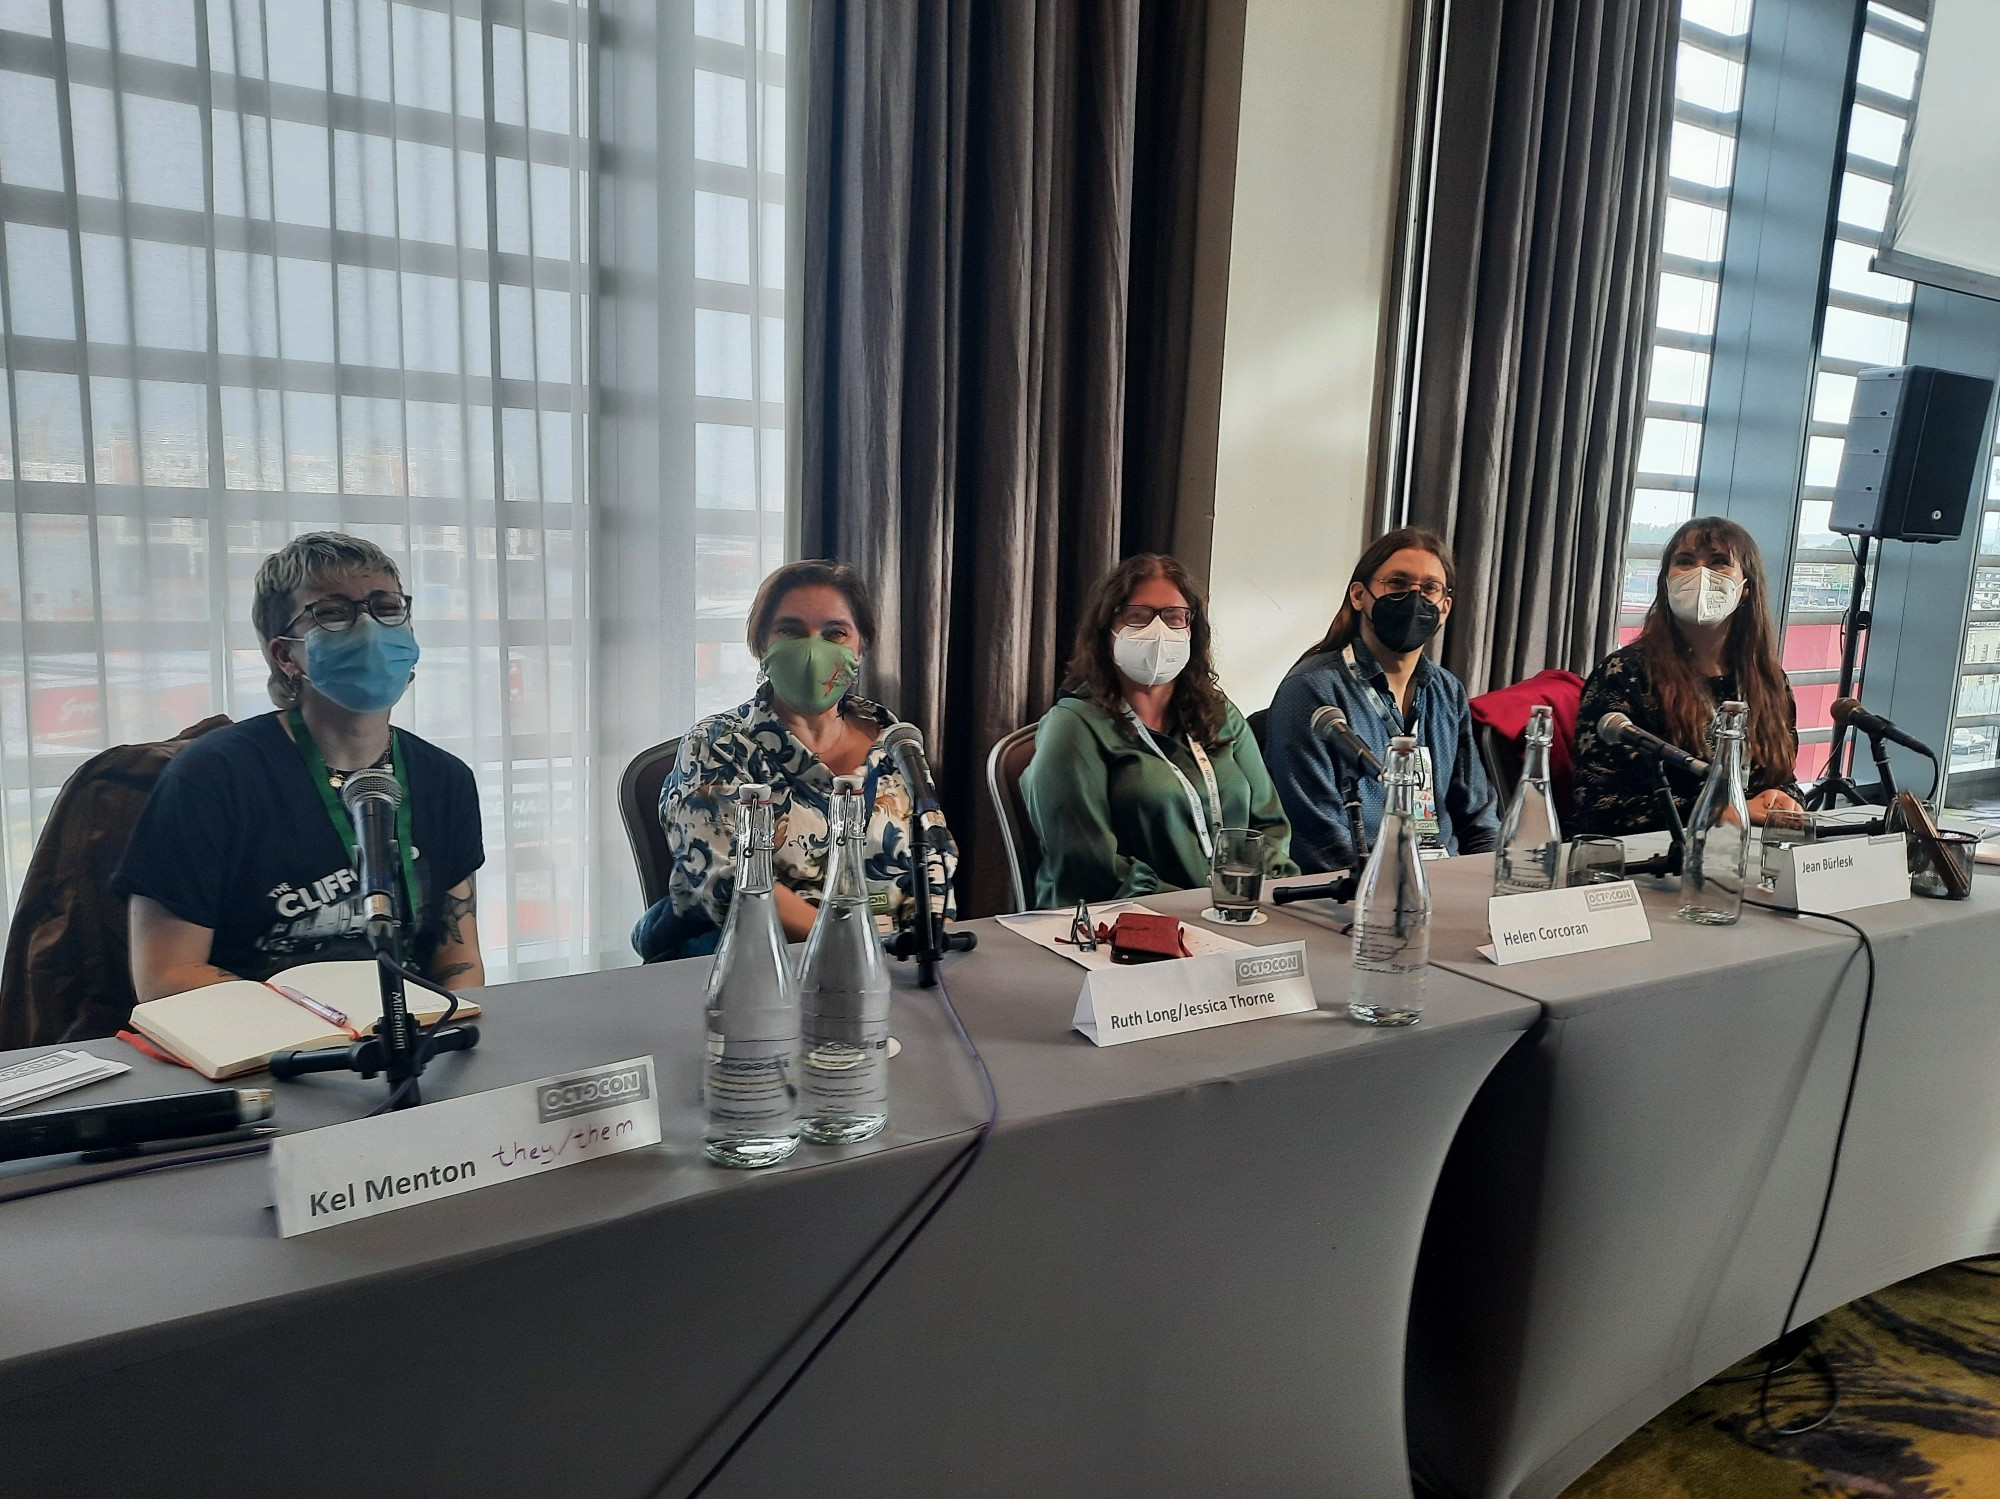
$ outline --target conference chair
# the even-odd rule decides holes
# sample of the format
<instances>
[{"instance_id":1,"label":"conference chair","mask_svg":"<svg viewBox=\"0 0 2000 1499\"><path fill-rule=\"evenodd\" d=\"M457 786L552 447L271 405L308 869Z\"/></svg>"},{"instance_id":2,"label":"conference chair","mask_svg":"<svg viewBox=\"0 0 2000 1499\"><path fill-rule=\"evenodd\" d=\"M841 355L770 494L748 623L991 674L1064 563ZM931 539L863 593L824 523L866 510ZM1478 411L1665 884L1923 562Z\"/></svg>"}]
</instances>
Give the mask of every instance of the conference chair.
<instances>
[{"instance_id":1,"label":"conference chair","mask_svg":"<svg viewBox=\"0 0 2000 1499\"><path fill-rule=\"evenodd\" d=\"M1525 760L1524 736L1532 708L1545 703L1552 709L1551 784L1559 818L1569 814L1578 713L1585 679L1575 673L1560 669L1547 669L1520 682L1471 698L1468 706L1482 760L1504 809Z\"/></svg>"},{"instance_id":2,"label":"conference chair","mask_svg":"<svg viewBox=\"0 0 2000 1499\"><path fill-rule=\"evenodd\" d=\"M636 865L644 901L649 908L667 895L670 859L665 832L660 821L659 806L664 783L675 762L683 735L678 736L641 752L626 768L619 783L619 806Z\"/></svg>"},{"instance_id":3,"label":"conference chair","mask_svg":"<svg viewBox=\"0 0 2000 1499\"><path fill-rule=\"evenodd\" d=\"M72 774L56 798L30 860L0 966L0 1050L111 1036L126 1024L136 1000L131 977L127 903L113 894L109 883L160 773L189 742L232 721L218 714L185 729L168 741L111 747L89 759Z\"/></svg>"},{"instance_id":4,"label":"conference chair","mask_svg":"<svg viewBox=\"0 0 2000 1499\"><path fill-rule=\"evenodd\" d=\"M1021 778L1033 757L1037 725L1031 724L1011 732L995 744L988 757L987 782L1008 859L1008 871L1014 911L1033 910L1033 894L1041 856L1041 850L1020 791Z\"/></svg>"},{"instance_id":5,"label":"conference chair","mask_svg":"<svg viewBox=\"0 0 2000 1499\"><path fill-rule=\"evenodd\" d=\"M1246 716L1246 723L1261 754L1266 753L1268 741L1267 737L1270 709L1266 707L1255 710Z\"/></svg>"}]
</instances>

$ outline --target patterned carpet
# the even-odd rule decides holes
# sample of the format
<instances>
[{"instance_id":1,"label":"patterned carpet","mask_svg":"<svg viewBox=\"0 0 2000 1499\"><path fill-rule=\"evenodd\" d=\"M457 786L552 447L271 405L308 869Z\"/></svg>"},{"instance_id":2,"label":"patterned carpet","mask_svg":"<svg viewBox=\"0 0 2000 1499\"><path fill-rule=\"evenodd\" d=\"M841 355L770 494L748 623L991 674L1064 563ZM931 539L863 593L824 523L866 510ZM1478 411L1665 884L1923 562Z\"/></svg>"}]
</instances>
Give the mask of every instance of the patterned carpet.
<instances>
[{"instance_id":1,"label":"patterned carpet","mask_svg":"<svg viewBox=\"0 0 2000 1499\"><path fill-rule=\"evenodd\" d=\"M1846 1306L1821 1321L1815 1347L1826 1354L1840 1382L1840 1407L1829 1423L1801 1436L1773 1436L1758 1418L1758 1381L1708 1384L1635 1433L1564 1493L1563 1499L1969 1499L2000 1499L2000 1260L1943 1267ZM1774 1425L1802 1424L1824 1409L1825 1385L1802 1365L1773 1380L1770 1413ZM1728 1371L1732 1375L1762 1372L1760 1359Z\"/></svg>"}]
</instances>

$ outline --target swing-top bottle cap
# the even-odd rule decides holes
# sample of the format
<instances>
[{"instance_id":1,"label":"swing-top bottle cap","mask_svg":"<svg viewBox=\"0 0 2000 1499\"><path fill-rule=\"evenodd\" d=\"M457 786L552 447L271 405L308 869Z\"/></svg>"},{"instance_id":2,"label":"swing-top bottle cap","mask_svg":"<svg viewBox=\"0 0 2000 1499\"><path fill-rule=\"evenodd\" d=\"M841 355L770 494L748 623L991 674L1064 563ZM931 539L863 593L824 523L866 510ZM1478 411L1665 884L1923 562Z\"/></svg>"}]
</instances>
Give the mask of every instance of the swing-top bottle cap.
<instances>
[{"instance_id":1,"label":"swing-top bottle cap","mask_svg":"<svg viewBox=\"0 0 2000 1499\"><path fill-rule=\"evenodd\" d=\"M1389 747L1392 752L1413 752L1416 748L1416 740L1414 736L1402 735L1391 738Z\"/></svg>"},{"instance_id":2,"label":"swing-top bottle cap","mask_svg":"<svg viewBox=\"0 0 2000 1499\"><path fill-rule=\"evenodd\" d=\"M1742 714L1747 714L1747 703L1739 700L1729 700L1720 704L1722 712Z\"/></svg>"},{"instance_id":3,"label":"swing-top bottle cap","mask_svg":"<svg viewBox=\"0 0 2000 1499\"><path fill-rule=\"evenodd\" d=\"M769 802L773 799L771 786L765 784L753 783L745 783L739 788L738 799L740 803L758 803Z\"/></svg>"},{"instance_id":4,"label":"swing-top bottle cap","mask_svg":"<svg viewBox=\"0 0 2000 1499\"><path fill-rule=\"evenodd\" d=\"M862 777L857 775L840 775L833 778L832 787L834 795L859 794L863 791L864 781Z\"/></svg>"}]
</instances>

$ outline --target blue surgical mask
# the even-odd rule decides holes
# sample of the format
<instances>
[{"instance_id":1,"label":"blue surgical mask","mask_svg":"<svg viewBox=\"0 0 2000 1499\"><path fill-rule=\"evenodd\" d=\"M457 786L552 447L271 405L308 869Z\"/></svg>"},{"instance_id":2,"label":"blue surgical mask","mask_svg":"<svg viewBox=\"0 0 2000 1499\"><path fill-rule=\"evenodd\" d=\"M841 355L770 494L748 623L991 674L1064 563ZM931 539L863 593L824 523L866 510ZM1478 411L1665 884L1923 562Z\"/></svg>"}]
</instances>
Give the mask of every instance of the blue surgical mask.
<instances>
[{"instance_id":1,"label":"blue surgical mask","mask_svg":"<svg viewBox=\"0 0 2000 1499\"><path fill-rule=\"evenodd\" d=\"M315 628L305 637L305 675L315 690L339 706L356 713L384 712L394 706L405 691L420 653L411 625L384 626L365 614L347 629L337 633Z\"/></svg>"}]
</instances>

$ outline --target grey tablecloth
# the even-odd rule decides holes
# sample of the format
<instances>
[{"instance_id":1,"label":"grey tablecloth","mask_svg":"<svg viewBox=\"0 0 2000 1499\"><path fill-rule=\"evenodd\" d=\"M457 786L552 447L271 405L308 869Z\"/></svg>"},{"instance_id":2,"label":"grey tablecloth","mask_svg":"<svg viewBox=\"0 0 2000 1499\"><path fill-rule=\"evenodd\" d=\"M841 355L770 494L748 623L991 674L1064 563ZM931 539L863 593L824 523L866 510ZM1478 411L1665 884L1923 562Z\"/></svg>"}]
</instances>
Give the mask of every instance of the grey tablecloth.
<instances>
[{"instance_id":1,"label":"grey tablecloth","mask_svg":"<svg viewBox=\"0 0 2000 1499\"><path fill-rule=\"evenodd\" d=\"M1410 1396L1412 1463L1446 1494L1553 1497L1619 1440L1689 1389L1781 1333L1825 1190L1860 1016L1865 970L1855 937L1830 923L1749 911L1735 928L1694 928L1674 919L1671 893L1646 893L1655 938L1647 944L1500 968L1481 958L1490 857L1430 866L1439 906L1433 961L1543 1004L1547 1017L1495 1072L1469 1113L1444 1174L1418 1277L1412 1324ZM1931 1264L1992 1247L2000 1187L2000 1110L1988 1079L1999 1020L1990 1005L2000 882L1981 880L1973 903L1914 902L1845 913L1882 937L1875 1015L1829 1230L1797 1321Z\"/></svg>"},{"instance_id":2,"label":"grey tablecloth","mask_svg":"<svg viewBox=\"0 0 2000 1499\"><path fill-rule=\"evenodd\" d=\"M912 1208L969 1145L985 1115L984 1093L935 1002L912 989L897 994L894 1133L862 1147L802 1149L790 1164L761 1173L723 1172L699 1159L700 961L489 989L480 1049L435 1061L424 1081L428 1097L472 1091L650 1052L658 1061L664 1144L290 1240L276 1238L264 1159L209 1165L0 1206L0 1490L12 1495L210 1496L236 1487L292 1495L641 1495L734 1431L879 1258L913 1227ZM279 1123L296 1129L354 1117L384 1096L381 1082L323 1078L280 1085ZM134 1063L135 1074L60 1102L183 1090L200 1080L108 1041L89 1048Z\"/></svg>"},{"instance_id":3,"label":"grey tablecloth","mask_svg":"<svg viewBox=\"0 0 2000 1499\"><path fill-rule=\"evenodd\" d=\"M1143 1496L1164 1499L1408 1496L1400 1381L1411 1270L1438 1167L1472 1090L1535 1014L1530 1005L1452 973L1432 973L1426 1020L1408 1031L1370 1031L1333 1014L1284 1017L1099 1050L1067 1031L1080 971L1020 938L985 927L977 963L954 964L946 982L992 1068L1002 1103L1001 1125L964 1185L869 1303L709 1491L720 1499L787 1493L805 1479L823 1496ZM1350 957L1347 939L1281 914L1246 935L1261 943L1303 937L1322 1002L1344 1006ZM1206 901L1180 894L1148 902L1186 917Z\"/></svg>"},{"instance_id":4,"label":"grey tablecloth","mask_svg":"<svg viewBox=\"0 0 2000 1499\"><path fill-rule=\"evenodd\" d=\"M9 1484L33 1494L212 1494L225 1474L298 1495L685 1495L714 1473L708 1494L1033 1495L1407 1495L1399 1381L1409 1280L1433 1182L1459 1117L1488 1070L1536 1017L1532 1004L1450 973L1433 974L1431 1015L1415 1030L1373 1033L1330 1014L1277 1018L1099 1050L1068 1028L1082 970L987 922L978 952L948 961L945 979L992 1070L1003 1103L999 1131L951 1199L758 1428L745 1429L913 1227L973 1135L984 1101L930 997L898 993L895 1138L758 1175L714 1171L697 1161L698 963L488 990L487 1043L433 1067L433 1092L468 1091L650 1050L662 1064L666 1145L286 1242L273 1237L261 1162L215 1166L0 1207L0 1445ZM282 1119L297 1126L357 1113L380 1088L318 1081L284 1086ZM1253 941L1308 935L1315 986L1330 1002L1345 998L1346 943L1278 916ZM119 1091L159 1091L165 1068Z\"/></svg>"}]
</instances>

